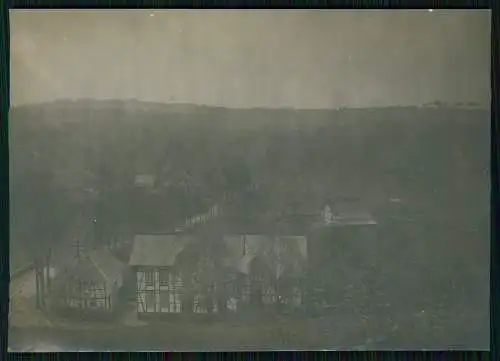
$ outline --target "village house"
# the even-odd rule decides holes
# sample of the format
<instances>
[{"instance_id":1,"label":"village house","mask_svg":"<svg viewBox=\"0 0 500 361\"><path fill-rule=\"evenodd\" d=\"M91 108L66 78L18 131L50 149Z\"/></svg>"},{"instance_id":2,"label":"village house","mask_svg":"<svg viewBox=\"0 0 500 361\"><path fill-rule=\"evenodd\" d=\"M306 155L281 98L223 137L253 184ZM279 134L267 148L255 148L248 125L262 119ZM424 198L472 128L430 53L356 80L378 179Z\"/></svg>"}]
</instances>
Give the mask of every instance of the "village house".
<instances>
[{"instance_id":1,"label":"village house","mask_svg":"<svg viewBox=\"0 0 500 361\"><path fill-rule=\"evenodd\" d=\"M162 314L166 315L186 313L207 313L206 307L201 304L203 293L199 284L200 279L208 275L202 264L203 257L198 247L199 243L193 236L166 234L164 235L136 235L134 242L129 264L133 268L136 275L137 293L137 313L141 316Z\"/></svg>"},{"instance_id":2,"label":"village house","mask_svg":"<svg viewBox=\"0 0 500 361\"><path fill-rule=\"evenodd\" d=\"M321 216L324 225L354 226L357 225L376 225L377 223L369 212L363 210L357 201L349 199L347 200L333 200L326 203L322 209Z\"/></svg>"},{"instance_id":3,"label":"village house","mask_svg":"<svg viewBox=\"0 0 500 361\"><path fill-rule=\"evenodd\" d=\"M231 281L227 283L227 308L232 311L256 310L261 311L269 308L273 310L279 307L292 311L302 307L304 302L305 283L307 274L307 238L303 236L241 235L224 235L224 242L228 251L225 263L232 271Z\"/></svg>"},{"instance_id":4,"label":"village house","mask_svg":"<svg viewBox=\"0 0 500 361\"><path fill-rule=\"evenodd\" d=\"M148 174L136 174L134 184L136 188L150 189L154 188L156 179L154 175Z\"/></svg>"},{"instance_id":5,"label":"village house","mask_svg":"<svg viewBox=\"0 0 500 361\"><path fill-rule=\"evenodd\" d=\"M107 250L91 250L93 251L79 253L78 257L67 262L64 268L60 268L52 283L50 298L51 309L55 311L67 313L73 311L83 312L87 314L92 313L97 313L101 314L106 313L111 314L115 312L119 306L118 292L123 283L123 273L126 265L119 261Z\"/></svg>"}]
</instances>

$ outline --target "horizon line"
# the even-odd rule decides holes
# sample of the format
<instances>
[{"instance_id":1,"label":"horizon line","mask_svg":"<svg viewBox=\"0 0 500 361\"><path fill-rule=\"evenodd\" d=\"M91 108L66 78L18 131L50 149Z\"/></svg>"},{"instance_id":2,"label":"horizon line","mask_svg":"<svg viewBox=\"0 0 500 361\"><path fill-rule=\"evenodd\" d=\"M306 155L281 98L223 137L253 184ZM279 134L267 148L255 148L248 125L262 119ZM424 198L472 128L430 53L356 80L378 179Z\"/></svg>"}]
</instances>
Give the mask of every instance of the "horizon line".
<instances>
[{"instance_id":1,"label":"horizon line","mask_svg":"<svg viewBox=\"0 0 500 361\"><path fill-rule=\"evenodd\" d=\"M114 102L123 102L121 103L134 102L145 105L166 106L187 106L203 108L218 108L234 110L280 110L303 111L332 111L358 109L373 109L396 108L424 108L428 109L443 108L451 108L484 109L489 109L490 105L476 101L466 101L446 102L437 100L426 102L422 104L404 104L357 106L319 107L317 108L304 108L289 106L260 106L234 107L222 105L217 105L201 104L190 102L177 101L173 102L166 102L143 100L135 98L109 98L103 99L83 97L79 98L58 98L54 100L10 105L9 109L15 109L24 107L50 105L60 103L64 103L93 102L97 103Z\"/></svg>"}]
</instances>

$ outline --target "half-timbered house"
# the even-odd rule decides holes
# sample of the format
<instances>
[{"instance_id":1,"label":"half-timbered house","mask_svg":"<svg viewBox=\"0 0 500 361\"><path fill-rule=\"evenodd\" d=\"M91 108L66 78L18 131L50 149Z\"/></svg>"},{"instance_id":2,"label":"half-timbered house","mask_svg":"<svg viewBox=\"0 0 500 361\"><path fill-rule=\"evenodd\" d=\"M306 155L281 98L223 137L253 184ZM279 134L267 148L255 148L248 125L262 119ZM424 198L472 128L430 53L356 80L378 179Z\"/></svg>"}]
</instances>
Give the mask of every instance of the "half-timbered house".
<instances>
[{"instance_id":1,"label":"half-timbered house","mask_svg":"<svg viewBox=\"0 0 500 361\"><path fill-rule=\"evenodd\" d=\"M74 261L67 263L63 270L57 274L52 283L52 287L50 297L51 308L55 311L67 313L73 311L79 311L79 313L114 313L119 305L118 292L123 282L123 273L126 265L116 259L113 255L106 250L93 250L89 252L82 252Z\"/></svg>"},{"instance_id":2,"label":"half-timbered house","mask_svg":"<svg viewBox=\"0 0 500 361\"><path fill-rule=\"evenodd\" d=\"M136 278L137 313L141 316L161 313L170 314L180 314L183 310L182 303L184 296L184 284L182 274L182 270L177 267L176 257L185 249L187 245L193 242L192 237L169 235L136 235L134 241L129 264L134 270Z\"/></svg>"},{"instance_id":3,"label":"half-timbered house","mask_svg":"<svg viewBox=\"0 0 500 361\"><path fill-rule=\"evenodd\" d=\"M136 235L129 264L135 269L137 288L137 311L140 316L186 314L199 314L216 313L218 309L216 290L216 275L215 264L211 256L202 245L201 240L191 236L175 234L165 235Z\"/></svg>"}]
</instances>

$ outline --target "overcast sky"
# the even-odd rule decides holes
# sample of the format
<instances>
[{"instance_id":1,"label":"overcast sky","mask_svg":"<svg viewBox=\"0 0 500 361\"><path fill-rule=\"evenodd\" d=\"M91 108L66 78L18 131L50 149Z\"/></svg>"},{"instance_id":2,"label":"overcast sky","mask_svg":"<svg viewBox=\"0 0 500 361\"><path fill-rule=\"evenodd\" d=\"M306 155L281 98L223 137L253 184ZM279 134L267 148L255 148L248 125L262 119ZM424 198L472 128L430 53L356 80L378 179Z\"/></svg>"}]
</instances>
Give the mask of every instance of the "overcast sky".
<instances>
[{"instance_id":1,"label":"overcast sky","mask_svg":"<svg viewBox=\"0 0 500 361\"><path fill-rule=\"evenodd\" d=\"M49 101L61 98L134 98L140 100L163 102L185 102L232 107L275 107L322 108L420 104L436 100L448 102L475 101L488 104L490 95L490 11L318 11L98 11L17 11L11 11L11 105Z\"/></svg>"}]
</instances>

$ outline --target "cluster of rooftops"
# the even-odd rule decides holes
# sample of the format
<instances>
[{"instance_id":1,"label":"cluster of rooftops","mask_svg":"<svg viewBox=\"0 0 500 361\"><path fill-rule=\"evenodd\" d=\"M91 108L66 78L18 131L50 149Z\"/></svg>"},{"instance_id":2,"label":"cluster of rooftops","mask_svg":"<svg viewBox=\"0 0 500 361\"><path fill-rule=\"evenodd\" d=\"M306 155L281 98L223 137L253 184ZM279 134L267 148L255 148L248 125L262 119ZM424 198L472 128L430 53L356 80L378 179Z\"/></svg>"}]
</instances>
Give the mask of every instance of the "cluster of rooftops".
<instances>
[{"instance_id":1,"label":"cluster of rooftops","mask_svg":"<svg viewBox=\"0 0 500 361\"><path fill-rule=\"evenodd\" d=\"M106 250L94 250L84 253L78 261L69 259L64 266L72 274L85 274L85 278L105 280L122 283L121 275L127 266L134 267L146 266L163 267L171 267L175 266L178 255L191 245L200 241L197 236L182 232L172 232L172 234L138 234L134 236L131 254L128 264L119 261ZM266 256L266 248L277 241L288 245L292 252L287 252L285 257L289 257L288 264L302 265L307 259L307 237L303 235L285 235L274 232L274 234L251 234L251 232L242 232L248 234L235 234L230 231L221 237L223 245L223 254L220 254L222 264L238 272L245 273L249 272L248 265L257 257L270 264L276 263L274 259ZM376 225L377 223L368 212L360 211L357 203L348 198L346 202L328 201L320 211L316 221L311 227L330 227ZM155 183L155 176L148 174L138 174L135 179L135 185L141 187L153 187ZM66 277L59 277L63 282Z\"/></svg>"}]
</instances>

